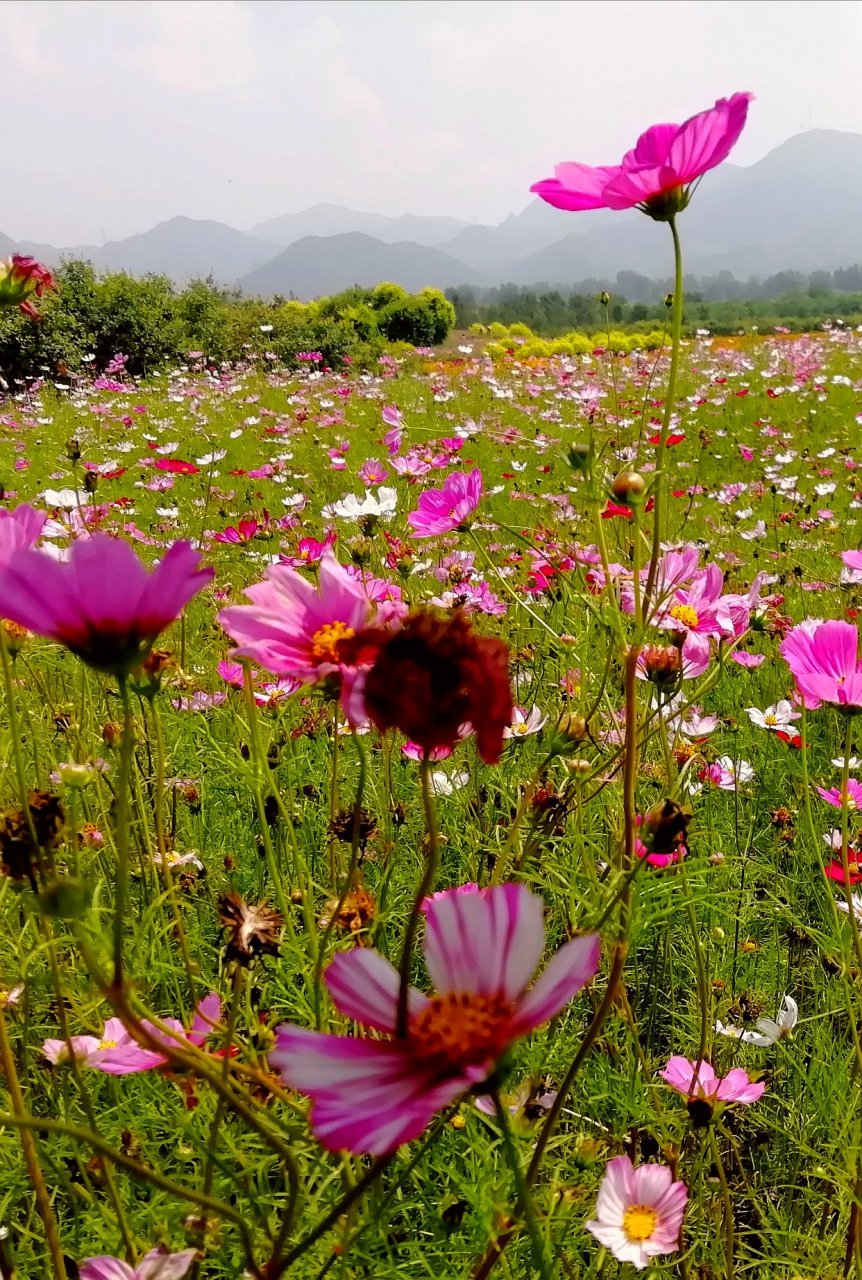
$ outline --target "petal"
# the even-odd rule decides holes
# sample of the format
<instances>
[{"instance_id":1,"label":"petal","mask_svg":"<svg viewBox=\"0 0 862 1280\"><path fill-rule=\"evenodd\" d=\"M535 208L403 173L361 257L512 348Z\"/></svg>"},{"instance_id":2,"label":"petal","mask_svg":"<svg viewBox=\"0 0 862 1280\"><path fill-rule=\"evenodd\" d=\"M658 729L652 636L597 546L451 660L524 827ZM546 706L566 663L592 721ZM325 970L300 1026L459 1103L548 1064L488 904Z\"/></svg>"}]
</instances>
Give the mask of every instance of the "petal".
<instances>
[{"instance_id":1,"label":"petal","mask_svg":"<svg viewBox=\"0 0 862 1280\"><path fill-rule=\"evenodd\" d=\"M135 1274L128 1264L114 1257L101 1256L88 1259L82 1264L80 1271L80 1280L136 1280Z\"/></svg>"},{"instance_id":2,"label":"petal","mask_svg":"<svg viewBox=\"0 0 862 1280\"><path fill-rule=\"evenodd\" d=\"M630 1157L620 1156L609 1160L599 1191L596 1204L596 1215L604 1222L621 1223L626 1208L634 1202L634 1170Z\"/></svg>"},{"instance_id":3,"label":"petal","mask_svg":"<svg viewBox=\"0 0 862 1280\"><path fill-rule=\"evenodd\" d=\"M533 987L520 1001L516 1016L519 1031L523 1033L547 1022L566 1005L579 990L594 977L599 965L601 940L598 934L573 939L567 943L554 955Z\"/></svg>"},{"instance_id":4,"label":"petal","mask_svg":"<svg viewBox=\"0 0 862 1280\"><path fill-rule=\"evenodd\" d=\"M678 133L680 126L676 124L657 124L652 126L640 136L634 149L625 155L622 162L624 167L645 166L661 166L667 163L670 145Z\"/></svg>"},{"instance_id":5,"label":"petal","mask_svg":"<svg viewBox=\"0 0 862 1280\"><path fill-rule=\"evenodd\" d=\"M171 1255L159 1247L147 1253L138 1265L135 1280L181 1280L188 1272L197 1255L196 1249L187 1249Z\"/></svg>"},{"instance_id":6,"label":"petal","mask_svg":"<svg viewBox=\"0 0 862 1280\"><path fill-rule=\"evenodd\" d=\"M606 207L603 193L604 185L618 173L618 166L601 166L595 167L575 162L565 162L555 167L555 176L533 184L529 190L553 206L568 211L581 211Z\"/></svg>"},{"instance_id":7,"label":"petal","mask_svg":"<svg viewBox=\"0 0 862 1280\"><path fill-rule=\"evenodd\" d=\"M364 948L357 948L349 952L337 954L326 970L325 979L336 1006L345 1016L380 1031L394 1033L396 1028L400 982L400 974L389 961L378 952ZM411 987L409 1002L409 1011L414 1014L427 1003L427 998Z\"/></svg>"},{"instance_id":8,"label":"petal","mask_svg":"<svg viewBox=\"0 0 862 1280\"><path fill-rule=\"evenodd\" d=\"M718 100L713 107L690 118L679 129L669 148L667 163L678 177L680 185L684 185L721 163L727 156L737 141L746 122L748 107L753 95L746 93L736 93L729 99Z\"/></svg>"},{"instance_id":9,"label":"petal","mask_svg":"<svg viewBox=\"0 0 862 1280\"><path fill-rule=\"evenodd\" d=\"M424 948L426 965L438 992L469 992L486 995L498 993L513 1001L521 994L535 971L544 946L543 901L522 885L502 884L480 892L450 893L430 903L427 913L427 927Z\"/></svg>"}]
</instances>

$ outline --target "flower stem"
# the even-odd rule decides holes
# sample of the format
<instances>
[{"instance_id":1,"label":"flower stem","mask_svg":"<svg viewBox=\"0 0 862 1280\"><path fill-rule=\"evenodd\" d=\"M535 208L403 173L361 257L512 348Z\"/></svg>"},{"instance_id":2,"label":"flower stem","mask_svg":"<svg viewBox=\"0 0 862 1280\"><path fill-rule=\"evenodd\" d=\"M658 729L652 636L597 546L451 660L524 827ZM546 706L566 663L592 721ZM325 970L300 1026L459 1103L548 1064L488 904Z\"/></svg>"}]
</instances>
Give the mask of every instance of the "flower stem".
<instances>
[{"instance_id":1,"label":"flower stem","mask_svg":"<svg viewBox=\"0 0 862 1280\"><path fill-rule=\"evenodd\" d=\"M512 1127L510 1114L496 1089L492 1095L502 1135L505 1152L512 1174L516 1190L518 1207L530 1237L532 1247L534 1267L543 1280L552 1280L554 1269L552 1264L548 1260L544 1243L535 1214L530 1192L521 1163Z\"/></svg>"},{"instance_id":2,"label":"flower stem","mask_svg":"<svg viewBox=\"0 0 862 1280\"><path fill-rule=\"evenodd\" d=\"M255 706L251 667L244 663L244 693L249 722L254 780L254 797L266 862L278 906L288 929L292 918L270 833L264 804L262 782L267 776L268 764L263 752L259 731L257 706Z\"/></svg>"},{"instance_id":3,"label":"flower stem","mask_svg":"<svg viewBox=\"0 0 862 1280\"><path fill-rule=\"evenodd\" d=\"M721 1189L726 1233L726 1253L725 1280L734 1280L734 1223L732 1202L718 1143L714 1128L710 1125L709 1134L711 1153L717 1172Z\"/></svg>"},{"instance_id":4,"label":"flower stem","mask_svg":"<svg viewBox=\"0 0 862 1280\"><path fill-rule=\"evenodd\" d=\"M117 992L123 991L123 936L129 889L130 797L131 770L134 745L134 727L127 678L124 674L118 679L123 710L123 726L120 750L119 773L116 792L116 839L117 869L113 939L114 969L112 988Z\"/></svg>"},{"instance_id":5,"label":"flower stem","mask_svg":"<svg viewBox=\"0 0 862 1280\"><path fill-rule=\"evenodd\" d=\"M67 1280L67 1273L56 1221L42 1171L33 1134L23 1123L19 1123L20 1139L29 1178L34 1191L38 1213L44 1228L55 1280ZM0 1004L0 1057L12 1108L12 1123L24 1121L27 1117L4 1012Z\"/></svg>"},{"instance_id":6,"label":"flower stem","mask_svg":"<svg viewBox=\"0 0 862 1280\"><path fill-rule=\"evenodd\" d=\"M397 1023L397 1037L406 1038L408 1027L408 1010L410 975L413 947L424 900L432 887L439 859L439 832L431 780L431 762L426 754L420 763L420 778L428 841L425 867L406 928L400 967L400 980Z\"/></svg>"},{"instance_id":7,"label":"flower stem","mask_svg":"<svg viewBox=\"0 0 862 1280\"><path fill-rule=\"evenodd\" d=\"M663 473L668 437L675 403L680 351L683 302L683 276L681 246L675 218L671 217L669 222L674 248L675 278L672 318L672 340L670 365L663 417L655 460L655 499L652 547L644 602L649 605L655 585L659 561L660 545L665 533L665 499L667 488L666 478Z\"/></svg>"}]
</instances>

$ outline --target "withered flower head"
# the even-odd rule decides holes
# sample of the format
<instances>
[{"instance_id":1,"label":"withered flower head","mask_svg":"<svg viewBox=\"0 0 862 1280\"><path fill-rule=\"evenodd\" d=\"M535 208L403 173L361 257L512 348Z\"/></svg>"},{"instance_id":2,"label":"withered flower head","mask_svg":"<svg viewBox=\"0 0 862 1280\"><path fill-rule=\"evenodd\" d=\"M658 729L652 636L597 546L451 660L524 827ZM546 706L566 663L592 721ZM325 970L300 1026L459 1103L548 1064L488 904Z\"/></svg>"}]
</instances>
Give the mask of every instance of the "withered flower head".
<instances>
[{"instance_id":1,"label":"withered flower head","mask_svg":"<svg viewBox=\"0 0 862 1280\"><path fill-rule=\"evenodd\" d=\"M48 792L32 791L28 797L29 818L21 807L13 807L0 814L0 864L4 873L14 879L32 879L35 866L39 863L39 849L51 849L59 842L63 829L65 816L62 804L58 796Z\"/></svg>"},{"instance_id":2,"label":"withered flower head","mask_svg":"<svg viewBox=\"0 0 862 1280\"><path fill-rule=\"evenodd\" d=\"M352 845L355 821L354 812L352 808L346 808L341 810L329 824L330 833L344 843ZM375 818L367 809L362 808L359 815L358 834L359 847L364 851L369 841L378 833L378 826Z\"/></svg>"},{"instance_id":3,"label":"withered flower head","mask_svg":"<svg viewBox=\"0 0 862 1280\"><path fill-rule=\"evenodd\" d=\"M463 725L470 723L476 734L479 755L487 763L497 763L503 748L503 731L511 724L513 705L508 669L509 648L502 640L478 635L462 611L447 618L427 609L411 613L396 632L373 629L360 633L350 643L357 653L374 654L364 685L365 707L372 722L380 729L398 728L428 753L437 748L455 746Z\"/></svg>"},{"instance_id":4,"label":"withered flower head","mask_svg":"<svg viewBox=\"0 0 862 1280\"><path fill-rule=\"evenodd\" d=\"M265 954L278 955L283 918L280 912L263 903L254 905L248 903L235 892L229 891L221 896L219 903L220 923L222 927L231 930L225 948L225 958L248 966L254 958Z\"/></svg>"},{"instance_id":5,"label":"withered flower head","mask_svg":"<svg viewBox=\"0 0 862 1280\"><path fill-rule=\"evenodd\" d=\"M335 899L326 904L331 914L320 919L321 927L326 928L332 919L340 929L352 934L356 934L367 929L376 916L376 905L374 899L364 884L359 883L347 894L339 910L339 900Z\"/></svg>"},{"instance_id":6,"label":"withered flower head","mask_svg":"<svg viewBox=\"0 0 862 1280\"><path fill-rule=\"evenodd\" d=\"M687 830L693 818L692 810L687 806L681 806L673 800L666 799L658 802L650 808L644 817L640 832L641 838L651 853L670 854L677 853L681 845L685 849Z\"/></svg>"}]
</instances>

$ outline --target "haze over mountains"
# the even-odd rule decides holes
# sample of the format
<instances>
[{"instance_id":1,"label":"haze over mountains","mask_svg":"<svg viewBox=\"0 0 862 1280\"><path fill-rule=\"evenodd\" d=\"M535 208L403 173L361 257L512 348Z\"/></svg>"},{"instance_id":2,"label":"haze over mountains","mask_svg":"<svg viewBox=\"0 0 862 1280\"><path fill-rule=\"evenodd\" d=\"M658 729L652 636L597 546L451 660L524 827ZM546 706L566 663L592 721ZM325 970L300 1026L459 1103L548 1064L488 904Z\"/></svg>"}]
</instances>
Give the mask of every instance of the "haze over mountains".
<instances>
[{"instance_id":1,"label":"haze over mountains","mask_svg":"<svg viewBox=\"0 0 862 1280\"><path fill-rule=\"evenodd\" d=\"M16 241L0 232L0 256L18 250L55 264L62 257L85 257L101 268L167 274L179 282L210 275L222 284L265 297L280 295L309 299L357 284L370 285L389 279L409 289L509 283L569 286L585 278L614 278L621 269L660 279L671 272L670 237L639 212L567 214L536 200L495 226L472 225L455 218L361 213L329 203L267 220L244 232L218 222L177 217L125 240L64 248ZM726 270L738 278L764 277L782 270L828 270L862 261L862 135L829 130L815 130L792 137L749 168L726 165L706 175L682 222L686 271L702 276Z\"/></svg>"}]
</instances>

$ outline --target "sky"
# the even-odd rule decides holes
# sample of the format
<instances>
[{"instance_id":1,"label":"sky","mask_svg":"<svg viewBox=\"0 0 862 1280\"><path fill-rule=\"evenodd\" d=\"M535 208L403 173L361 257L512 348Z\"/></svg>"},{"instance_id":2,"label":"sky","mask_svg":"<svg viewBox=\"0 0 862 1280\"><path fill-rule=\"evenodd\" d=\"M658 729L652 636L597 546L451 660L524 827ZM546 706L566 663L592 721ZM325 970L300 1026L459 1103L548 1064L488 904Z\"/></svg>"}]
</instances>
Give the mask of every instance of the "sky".
<instances>
[{"instance_id":1,"label":"sky","mask_svg":"<svg viewBox=\"0 0 862 1280\"><path fill-rule=\"evenodd\" d=\"M3 106L0 230L16 238L70 245L126 237L178 214L222 221L245 230L267 218L325 201L382 213L450 214L471 221L496 222L529 203L528 187L562 160L614 163L650 122L683 119L737 89L757 95L733 161L750 165L794 133L817 127L862 132L862 96L858 92L858 57L862 42L862 4L850 0L227 0L0 0L0 90Z\"/></svg>"}]
</instances>

